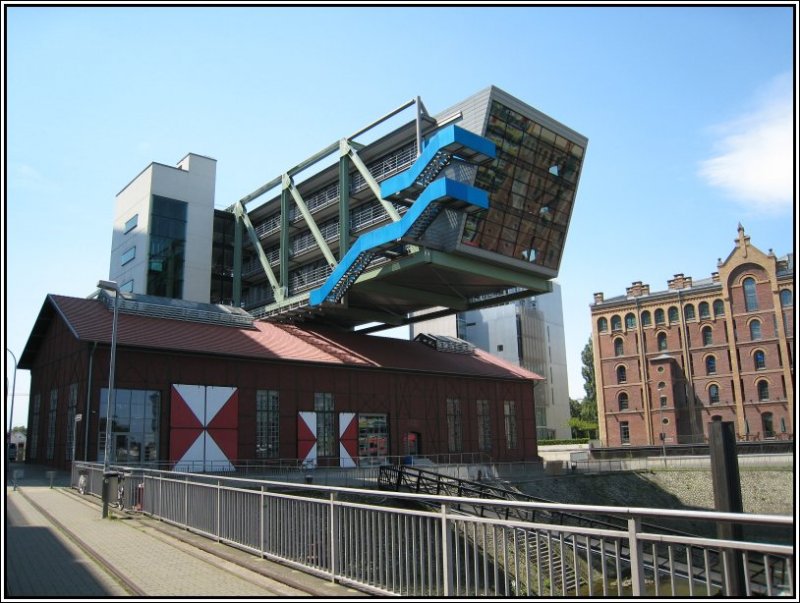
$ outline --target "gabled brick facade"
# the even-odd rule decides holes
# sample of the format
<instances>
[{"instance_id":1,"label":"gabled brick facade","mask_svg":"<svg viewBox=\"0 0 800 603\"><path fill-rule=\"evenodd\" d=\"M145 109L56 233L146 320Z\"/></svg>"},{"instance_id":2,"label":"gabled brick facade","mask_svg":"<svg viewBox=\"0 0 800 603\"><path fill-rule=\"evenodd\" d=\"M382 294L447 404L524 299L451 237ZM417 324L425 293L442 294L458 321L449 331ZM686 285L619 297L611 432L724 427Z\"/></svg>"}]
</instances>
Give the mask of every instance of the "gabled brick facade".
<instances>
[{"instance_id":1,"label":"gabled brick facade","mask_svg":"<svg viewBox=\"0 0 800 603\"><path fill-rule=\"evenodd\" d=\"M709 279L698 281L678 273L669 282L667 291L651 292L649 285L636 281L627 289L626 295L610 299L598 292L591 308L594 357L600 438L605 446L693 443L707 441L708 423L713 420L733 421L740 440L751 440L793 437L794 370L794 254L779 258L754 247L740 225L734 249Z\"/></svg>"}]
</instances>

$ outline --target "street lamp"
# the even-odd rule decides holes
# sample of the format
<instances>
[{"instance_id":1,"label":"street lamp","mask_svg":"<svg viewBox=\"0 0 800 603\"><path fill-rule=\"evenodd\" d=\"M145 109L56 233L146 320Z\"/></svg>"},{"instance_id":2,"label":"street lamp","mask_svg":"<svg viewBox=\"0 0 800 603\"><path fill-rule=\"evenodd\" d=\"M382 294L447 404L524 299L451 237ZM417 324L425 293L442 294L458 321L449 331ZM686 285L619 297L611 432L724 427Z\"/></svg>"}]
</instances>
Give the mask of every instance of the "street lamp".
<instances>
[{"instance_id":1,"label":"street lamp","mask_svg":"<svg viewBox=\"0 0 800 603\"><path fill-rule=\"evenodd\" d=\"M9 462L11 438L13 427L13 415L15 391L15 386L17 366L17 360L15 355L6 347L6 352L14 358L14 371L12 383L11 402L9 418L7 447L6 462Z\"/></svg>"},{"instance_id":2,"label":"street lamp","mask_svg":"<svg viewBox=\"0 0 800 603\"><path fill-rule=\"evenodd\" d=\"M111 410L115 405L115 370L117 335L117 328L120 290L118 284L114 281L99 280L97 287L107 291L113 291L115 295L112 327L108 394L106 414L104 460L103 465L102 504L102 518L108 517L109 499L109 461L111 449Z\"/></svg>"}]
</instances>

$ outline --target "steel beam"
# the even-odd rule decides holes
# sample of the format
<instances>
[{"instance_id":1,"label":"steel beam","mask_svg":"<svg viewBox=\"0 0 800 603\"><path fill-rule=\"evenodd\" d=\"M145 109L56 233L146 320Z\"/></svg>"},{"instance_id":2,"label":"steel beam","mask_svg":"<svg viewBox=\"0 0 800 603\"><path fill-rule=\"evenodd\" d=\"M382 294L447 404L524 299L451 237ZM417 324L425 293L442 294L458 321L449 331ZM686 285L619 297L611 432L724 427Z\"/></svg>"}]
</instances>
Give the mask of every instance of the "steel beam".
<instances>
[{"instance_id":1,"label":"steel beam","mask_svg":"<svg viewBox=\"0 0 800 603\"><path fill-rule=\"evenodd\" d=\"M401 217L399 213L392 203L383 199L381 195L380 186L369 171L367 167L363 162L353 146L348 143L348 154L353 163L364 178L376 198L384 208L387 214L395 222L399 221Z\"/></svg>"},{"instance_id":2,"label":"steel beam","mask_svg":"<svg viewBox=\"0 0 800 603\"><path fill-rule=\"evenodd\" d=\"M289 277L290 239L290 222L289 218L290 204L290 197L288 191L284 188L281 192L280 226L279 259L280 257L279 271L280 281L288 292Z\"/></svg>"},{"instance_id":3,"label":"steel beam","mask_svg":"<svg viewBox=\"0 0 800 603\"><path fill-rule=\"evenodd\" d=\"M245 211L243 206L237 202L238 210L234 208L234 247L233 270L233 280L232 287L233 303L236 307L240 307L241 303L242 285L242 248L243 244L242 237L242 224L241 214Z\"/></svg>"},{"instance_id":4,"label":"steel beam","mask_svg":"<svg viewBox=\"0 0 800 603\"><path fill-rule=\"evenodd\" d=\"M283 185L284 189L288 189L303 217L319 248L329 265L334 267L338 264L322 234L316 224L311 213L293 182L291 176L284 174Z\"/></svg>"},{"instance_id":5,"label":"steel beam","mask_svg":"<svg viewBox=\"0 0 800 603\"><path fill-rule=\"evenodd\" d=\"M346 140L341 140L340 144L339 177L339 261L343 258L349 249L350 243L350 197L349 193L350 185L350 174L349 145Z\"/></svg>"},{"instance_id":6,"label":"steel beam","mask_svg":"<svg viewBox=\"0 0 800 603\"><path fill-rule=\"evenodd\" d=\"M257 234L242 204L238 202L235 206L235 212L237 217L241 218L255 251L257 254L261 265L272 287L276 302L281 302L285 298L284 293L275 276L270 266Z\"/></svg>"}]
</instances>

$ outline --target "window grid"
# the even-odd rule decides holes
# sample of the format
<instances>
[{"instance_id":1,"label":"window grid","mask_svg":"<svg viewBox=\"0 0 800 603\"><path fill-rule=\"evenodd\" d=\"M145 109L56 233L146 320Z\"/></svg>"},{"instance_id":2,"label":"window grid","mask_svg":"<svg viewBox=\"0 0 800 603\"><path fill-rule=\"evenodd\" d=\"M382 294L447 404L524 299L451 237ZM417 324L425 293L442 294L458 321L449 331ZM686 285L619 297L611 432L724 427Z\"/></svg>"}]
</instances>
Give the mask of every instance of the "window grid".
<instances>
[{"instance_id":1,"label":"window grid","mask_svg":"<svg viewBox=\"0 0 800 603\"><path fill-rule=\"evenodd\" d=\"M744 279L742 283L744 295L745 306L745 310L749 312L758 310L758 303L756 291L756 284L754 279L750 277Z\"/></svg>"},{"instance_id":2,"label":"window grid","mask_svg":"<svg viewBox=\"0 0 800 603\"><path fill-rule=\"evenodd\" d=\"M448 448L450 452L460 452L462 449L462 420L460 400L447 398L447 415L448 437Z\"/></svg>"},{"instance_id":3,"label":"window grid","mask_svg":"<svg viewBox=\"0 0 800 603\"><path fill-rule=\"evenodd\" d=\"M33 398L33 403L31 424L29 429L30 437L30 444L26 452L26 456L32 460L38 459L38 457L39 424L40 420L41 394L36 394Z\"/></svg>"},{"instance_id":4,"label":"window grid","mask_svg":"<svg viewBox=\"0 0 800 603\"><path fill-rule=\"evenodd\" d=\"M323 457L328 457L335 456L335 448L336 440L334 426L335 417L334 414L334 399L332 393L315 393L314 408L317 414L317 444L318 456Z\"/></svg>"},{"instance_id":5,"label":"window grid","mask_svg":"<svg viewBox=\"0 0 800 603\"><path fill-rule=\"evenodd\" d=\"M509 450L515 450L517 447L517 429L516 418L515 401L507 401L504 402L504 413L506 437L506 448Z\"/></svg>"},{"instance_id":6,"label":"window grid","mask_svg":"<svg viewBox=\"0 0 800 603\"><path fill-rule=\"evenodd\" d=\"M491 452L492 447L491 434L491 426L489 404L489 400L476 400L478 424L478 447L480 452Z\"/></svg>"},{"instance_id":7,"label":"window grid","mask_svg":"<svg viewBox=\"0 0 800 603\"><path fill-rule=\"evenodd\" d=\"M277 391L271 390L257 390L256 395L256 458L279 458L280 423L279 418L279 396Z\"/></svg>"},{"instance_id":8,"label":"window grid","mask_svg":"<svg viewBox=\"0 0 800 603\"><path fill-rule=\"evenodd\" d=\"M57 389L52 389L50 396L50 401L48 427L47 437L46 460L53 460L55 448L56 428L58 393Z\"/></svg>"},{"instance_id":9,"label":"window grid","mask_svg":"<svg viewBox=\"0 0 800 603\"><path fill-rule=\"evenodd\" d=\"M77 427L75 423L78 393L78 383L72 383L69 388L68 406L67 435L65 458L69 461L73 460L74 445Z\"/></svg>"}]
</instances>

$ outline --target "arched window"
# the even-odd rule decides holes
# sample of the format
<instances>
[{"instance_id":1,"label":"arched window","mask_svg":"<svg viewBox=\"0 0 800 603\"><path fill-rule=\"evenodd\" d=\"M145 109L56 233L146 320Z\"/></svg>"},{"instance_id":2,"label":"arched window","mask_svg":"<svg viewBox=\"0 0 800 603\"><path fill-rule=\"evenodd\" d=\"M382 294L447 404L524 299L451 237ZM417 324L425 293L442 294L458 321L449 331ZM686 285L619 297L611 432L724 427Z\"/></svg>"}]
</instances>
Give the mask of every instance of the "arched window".
<instances>
[{"instance_id":1,"label":"arched window","mask_svg":"<svg viewBox=\"0 0 800 603\"><path fill-rule=\"evenodd\" d=\"M598 332L602 333L607 331L608 329L608 322L606 318L604 317L600 317L602 318L599 318L597 323L598 327Z\"/></svg>"},{"instance_id":2,"label":"arched window","mask_svg":"<svg viewBox=\"0 0 800 603\"><path fill-rule=\"evenodd\" d=\"M708 346L713 344L713 334L711 326L704 326L701 332L702 336L702 341L704 346Z\"/></svg>"},{"instance_id":3,"label":"arched window","mask_svg":"<svg viewBox=\"0 0 800 603\"><path fill-rule=\"evenodd\" d=\"M705 359L706 371L707 375L711 375L716 373L716 360L715 356L711 355Z\"/></svg>"},{"instance_id":4,"label":"arched window","mask_svg":"<svg viewBox=\"0 0 800 603\"><path fill-rule=\"evenodd\" d=\"M628 409L629 405L629 401L628 394L622 391L618 396L618 402L620 411Z\"/></svg>"},{"instance_id":5,"label":"arched window","mask_svg":"<svg viewBox=\"0 0 800 603\"><path fill-rule=\"evenodd\" d=\"M624 346L623 339L620 337L614 340L614 350L615 356L622 356L624 353Z\"/></svg>"},{"instance_id":6,"label":"arched window","mask_svg":"<svg viewBox=\"0 0 800 603\"><path fill-rule=\"evenodd\" d=\"M679 318L679 313L677 307L671 306L668 310L668 316L670 324L678 323Z\"/></svg>"},{"instance_id":7,"label":"arched window","mask_svg":"<svg viewBox=\"0 0 800 603\"><path fill-rule=\"evenodd\" d=\"M649 326L652 324L651 319L651 315L649 311L646 310L642 312L641 317L641 322L642 326Z\"/></svg>"},{"instance_id":8,"label":"arched window","mask_svg":"<svg viewBox=\"0 0 800 603\"><path fill-rule=\"evenodd\" d=\"M622 330L622 324L620 316L616 315L615 315L611 317L611 327L612 331L618 331Z\"/></svg>"},{"instance_id":9,"label":"arched window","mask_svg":"<svg viewBox=\"0 0 800 603\"><path fill-rule=\"evenodd\" d=\"M695 309L693 304L687 304L684 308L684 314L685 320L689 321L691 320L695 320Z\"/></svg>"},{"instance_id":10,"label":"arched window","mask_svg":"<svg viewBox=\"0 0 800 603\"><path fill-rule=\"evenodd\" d=\"M667 338L666 333L658 333L657 340L657 346L659 351L663 351L667 349Z\"/></svg>"},{"instance_id":11,"label":"arched window","mask_svg":"<svg viewBox=\"0 0 800 603\"><path fill-rule=\"evenodd\" d=\"M747 277L742 282L744 294L745 310L749 312L758 310L758 303L756 291L756 285L755 280L751 277Z\"/></svg>"},{"instance_id":12,"label":"arched window","mask_svg":"<svg viewBox=\"0 0 800 603\"><path fill-rule=\"evenodd\" d=\"M761 350L756 350L753 356L754 362L754 366L755 370L760 370L765 369L765 353Z\"/></svg>"},{"instance_id":13,"label":"arched window","mask_svg":"<svg viewBox=\"0 0 800 603\"><path fill-rule=\"evenodd\" d=\"M616 368L617 381L619 384L626 383L627 380L626 375L626 367L624 366L620 366Z\"/></svg>"},{"instance_id":14,"label":"arched window","mask_svg":"<svg viewBox=\"0 0 800 603\"><path fill-rule=\"evenodd\" d=\"M724 305L722 300L718 299L713 302L713 309L715 317L724 316Z\"/></svg>"},{"instance_id":15,"label":"arched window","mask_svg":"<svg viewBox=\"0 0 800 603\"><path fill-rule=\"evenodd\" d=\"M765 401L769 399L769 383L765 380L761 380L757 382L758 398L761 401Z\"/></svg>"},{"instance_id":16,"label":"arched window","mask_svg":"<svg viewBox=\"0 0 800 603\"><path fill-rule=\"evenodd\" d=\"M775 436L774 428L773 423L773 416L771 412L766 412L761 415L762 421L762 430L765 438L771 438Z\"/></svg>"},{"instance_id":17,"label":"arched window","mask_svg":"<svg viewBox=\"0 0 800 603\"><path fill-rule=\"evenodd\" d=\"M656 325L661 325L665 324L665 315L663 310L662 309L658 309L656 310L655 311L655 321Z\"/></svg>"},{"instance_id":18,"label":"arched window","mask_svg":"<svg viewBox=\"0 0 800 603\"><path fill-rule=\"evenodd\" d=\"M759 320L755 319L755 320L751 321L749 325L750 335L750 339L753 341L760 340L762 336L761 333L761 324Z\"/></svg>"},{"instance_id":19,"label":"arched window","mask_svg":"<svg viewBox=\"0 0 800 603\"><path fill-rule=\"evenodd\" d=\"M635 314L631 313L627 313L625 317L625 321L626 329L634 329L636 326L636 319Z\"/></svg>"},{"instance_id":20,"label":"arched window","mask_svg":"<svg viewBox=\"0 0 800 603\"><path fill-rule=\"evenodd\" d=\"M782 307L787 307L793 305L793 298L792 291L787 289L780 290L780 302Z\"/></svg>"},{"instance_id":21,"label":"arched window","mask_svg":"<svg viewBox=\"0 0 800 603\"><path fill-rule=\"evenodd\" d=\"M714 404L719 403L719 387L715 384L711 384L708 389L709 397L709 403Z\"/></svg>"},{"instance_id":22,"label":"arched window","mask_svg":"<svg viewBox=\"0 0 800 603\"><path fill-rule=\"evenodd\" d=\"M699 314L701 319L704 318L710 318L709 305L707 302L701 302L698 307L699 307Z\"/></svg>"}]
</instances>

